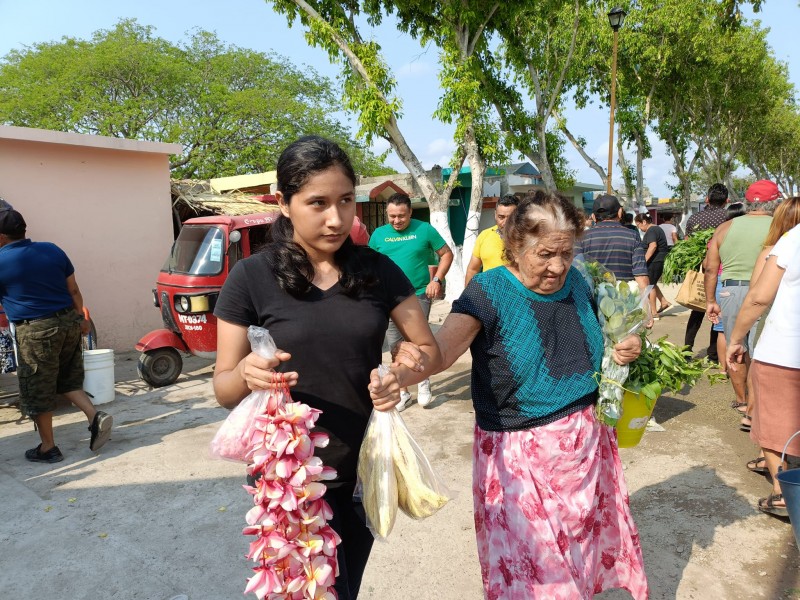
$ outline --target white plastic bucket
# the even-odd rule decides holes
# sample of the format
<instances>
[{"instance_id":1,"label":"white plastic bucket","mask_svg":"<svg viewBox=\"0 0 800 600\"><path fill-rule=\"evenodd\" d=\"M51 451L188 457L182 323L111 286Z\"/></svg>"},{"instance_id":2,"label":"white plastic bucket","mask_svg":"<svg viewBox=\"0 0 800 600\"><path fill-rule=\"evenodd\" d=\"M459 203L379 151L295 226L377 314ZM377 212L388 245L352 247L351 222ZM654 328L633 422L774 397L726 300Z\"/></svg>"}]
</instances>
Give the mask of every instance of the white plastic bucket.
<instances>
[{"instance_id":1,"label":"white plastic bucket","mask_svg":"<svg viewBox=\"0 0 800 600\"><path fill-rule=\"evenodd\" d=\"M85 375L83 387L95 406L113 401L115 396L114 349L97 349L95 350L85 350L83 355Z\"/></svg>"}]
</instances>

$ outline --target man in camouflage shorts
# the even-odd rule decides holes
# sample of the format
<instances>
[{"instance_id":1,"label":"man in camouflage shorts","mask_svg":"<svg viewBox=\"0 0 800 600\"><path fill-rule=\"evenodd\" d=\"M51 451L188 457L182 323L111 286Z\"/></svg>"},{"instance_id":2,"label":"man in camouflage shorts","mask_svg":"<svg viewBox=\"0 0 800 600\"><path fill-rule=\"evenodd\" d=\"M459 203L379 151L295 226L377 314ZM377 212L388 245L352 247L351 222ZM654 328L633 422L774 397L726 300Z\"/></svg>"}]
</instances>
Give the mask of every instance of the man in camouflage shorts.
<instances>
[{"instance_id":1,"label":"man in camouflage shorts","mask_svg":"<svg viewBox=\"0 0 800 600\"><path fill-rule=\"evenodd\" d=\"M54 244L25 239L26 225L21 214L13 210L1 210L0 215L0 302L14 327L18 353L18 375L21 411L35 422L41 442L38 446L25 452L26 459L35 462L54 463L63 460L63 455L55 444L52 420L57 394L61 394L85 413L90 425L90 449L96 451L109 440L113 422L112 416L96 409L83 389L84 372L81 345L81 335L88 332L89 326L82 316L83 300L75 278L73 266L64 252Z\"/></svg>"}]
</instances>

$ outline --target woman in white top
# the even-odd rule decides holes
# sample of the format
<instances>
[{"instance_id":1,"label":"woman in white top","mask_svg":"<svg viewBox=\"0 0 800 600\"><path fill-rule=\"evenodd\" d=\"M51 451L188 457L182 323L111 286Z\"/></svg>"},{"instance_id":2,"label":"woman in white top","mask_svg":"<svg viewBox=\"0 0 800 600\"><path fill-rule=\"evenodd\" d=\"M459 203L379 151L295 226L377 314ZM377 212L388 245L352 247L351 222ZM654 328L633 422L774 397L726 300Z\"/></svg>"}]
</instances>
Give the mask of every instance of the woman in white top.
<instances>
[{"instance_id":1,"label":"woman in white top","mask_svg":"<svg viewBox=\"0 0 800 600\"><path fill-rule=\"evenodd\" d=\"M763 450L767 468L773 479L773 493L758 501L758 508L764 512L780 516L788 516L776 475L782 450L789 437L800 428L800 224L778 240L768 255L761 272L751 285L735 323L727 353L728 368L736 370L745 358L743 340L752 326L768 307L772 306L754 353L751 375L755 399L750 436ZM800 455L800 439L795 438L786 451L791 455ZM796 205L800 198L786 201Z\"/></svg>"},{"instance_id":2,"label":"woman in white top","mask_svg":"<svg viewBox=\"0 0 800 600\"><path fill-rule=\"evenodd\" d=\"M677 228L674 224L675 215L671 215L669 219L659 225L665 233L667 240L667 244L670 248L678 241L678 237Z\"/></svg>"}]
</instances>

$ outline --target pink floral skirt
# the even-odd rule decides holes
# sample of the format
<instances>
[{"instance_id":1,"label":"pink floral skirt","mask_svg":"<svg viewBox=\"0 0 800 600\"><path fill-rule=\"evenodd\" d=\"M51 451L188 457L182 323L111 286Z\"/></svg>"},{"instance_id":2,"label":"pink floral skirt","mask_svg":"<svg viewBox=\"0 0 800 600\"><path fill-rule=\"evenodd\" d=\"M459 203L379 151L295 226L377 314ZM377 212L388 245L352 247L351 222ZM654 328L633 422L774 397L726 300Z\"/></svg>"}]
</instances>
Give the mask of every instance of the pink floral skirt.
<instances>
[{"instance_id":1,"label":"pink floral skirt","mask_svg":"<svg viewBox=\"0 0 800 600\"><path fill-rule=\"evenodd\" d=\"M607 589L624 588L637 600L648 599L648 588L637 530L632 518L614 430L596 421L594 407L590 406L548 425L516 432L491 432L475 427L473 490L477 544L486 598L490 600L566 600L587 599Z\"/></svg>"}]
</instances>

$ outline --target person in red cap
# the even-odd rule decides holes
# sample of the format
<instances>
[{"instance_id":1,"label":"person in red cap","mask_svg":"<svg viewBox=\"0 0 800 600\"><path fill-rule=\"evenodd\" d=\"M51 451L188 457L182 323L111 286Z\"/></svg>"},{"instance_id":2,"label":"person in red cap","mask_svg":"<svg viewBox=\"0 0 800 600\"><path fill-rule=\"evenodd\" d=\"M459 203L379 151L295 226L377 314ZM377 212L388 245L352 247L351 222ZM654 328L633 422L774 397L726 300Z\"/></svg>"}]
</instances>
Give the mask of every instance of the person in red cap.
<instances>
[{"instance_id":1,"label":"person in red cap","mask_svg":"<svg viewBox=\"0 0 800 600\"><path fill-rule=\"evenodd\" d=\"M772 222L772 215L782 195L776 184L767 180L760 180L751 185L745 193L747 214L728 221L717 227L710 242L706 259L704 280L707 303L706 316L714 323L722 322L727 344L730 345L736 319L749 289L751 276ZM728 373L736 398L731 406L743 414L740 427L743 431L750 431L750 416L749 395L747 391L747 368L754 345L758 323L754 323L744 341L745 367ZM719 269L722 265L722 287L718 298L716 292Z\"/></svg>"},{"instance_id":2,"label":"person in red cap","mask_svg":"<svg viewBox=\"0 0 800 600\"><path fill-rule=\"evenodd\" d=\"M74 269L67 255L54 243L34 242L26 238L26 223L21 214L14 210L0 210L0 301L14 329L17 346L20 409L36 423L41 444L25 452L26 459L33 462L54 463L64 459L54 440L53 417L57 394L62 394L85 414L90 424L90 450L97 451L109 438L113 424L112 416L96 409L83 389L84 370L80 335L88 332L89 326L83 317L83 299L75 278Z\"/></svg>"}]
</instances>

